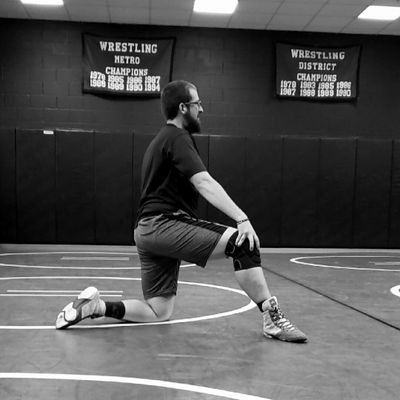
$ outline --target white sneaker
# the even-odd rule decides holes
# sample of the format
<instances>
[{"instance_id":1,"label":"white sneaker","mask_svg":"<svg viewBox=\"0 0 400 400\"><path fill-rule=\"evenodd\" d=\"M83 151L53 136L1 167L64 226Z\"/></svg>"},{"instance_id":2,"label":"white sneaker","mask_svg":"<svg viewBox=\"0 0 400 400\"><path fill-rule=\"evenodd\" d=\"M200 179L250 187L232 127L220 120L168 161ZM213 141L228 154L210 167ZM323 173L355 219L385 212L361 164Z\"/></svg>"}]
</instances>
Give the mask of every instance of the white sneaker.
<instances>
[{"instance_id":1,"label":"white sneaker","mask_svg":"<svg viewBox=\"0 0 400 400\"><path fill-rule=\"evenodd\" d=\"M269 337L275 338L279 340L291 342L307 342L307 336L301 331L285 317L279 307L279 305L276 297L274 296L264 302L263 307L267 309L263 313L263 332L264 336Z\"/></svg>"},{"instance_id":2,"label":"white sneaker","mask_svg":"<svg viewBox=\"0 0 400 400\"><path fill-rule=\"evenodd\" d=\"M89 287L84 290L78 295L77 299L65 306L58 316L55 323L56 329L64 329L79 322L88 317L95 318L103 316L100 313L101 308L99 291L94 287Z\"/></svg>"}]
</instances>

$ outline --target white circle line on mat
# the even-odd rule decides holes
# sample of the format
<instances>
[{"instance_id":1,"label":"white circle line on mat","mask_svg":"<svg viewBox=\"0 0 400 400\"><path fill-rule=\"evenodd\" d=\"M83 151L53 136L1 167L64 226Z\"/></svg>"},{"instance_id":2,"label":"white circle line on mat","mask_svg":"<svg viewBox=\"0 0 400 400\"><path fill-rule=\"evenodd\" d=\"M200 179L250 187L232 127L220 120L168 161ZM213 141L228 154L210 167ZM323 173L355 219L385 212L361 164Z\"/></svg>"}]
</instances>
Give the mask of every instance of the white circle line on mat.
<instances>
[{"instance_id":1,"label":"white circle line on mat","mask_svg":"<svg viewBox=\"0 0 400 400\"><path fill-rule=\"evenodd\" d=\"M95 375L60 374L54 373L49 374L45 373L14 373L0 373L0 379L25 379L48 380L58 380L94 382L113 383L148 386L153 387L158 387L197 393L230 399L239 400L271 400L267 398L235 392L207 387L189 384L168 381L160 380L113 376Z\"/></svg>"},{"instance_id":2,"label":"white circle line on mat","mask_svg":"<svg viewBox=\"0 0 400 400\"><path fill-rule=\"evenodd\" d=\"M121 323L113 324L79 325L72 326L68 329L94 329L119 328L145 326L160 325L170 325L182 323L194 322L225 317L245 312L254 308L257 305L249 299L249 303L242 307L230 311L208 315L197 317L178 319L167 321L147 323ZM140 281L140 278L122 277L77 276L43 276L39 277L1 277L0 281L26 280L67 279L111 280ZM239 294L248 298L245 292L241 290L224 286L205 283L178 281L179 284L203 287L228 291ZM49 330L56 328L52 325L0 325L0 330Z\"/></svg>"},{"instance_id":3,"label":"white circle line on mat","mask_svg":"<svg viewBox=\"0 0 400 400\"><path fill-rule=\"evenodd\" d=\"M308 262L302 260L312 259L335 258L379 258L389 257L393 258L393 256L366 255L330 255L328 256L313 256L299 257L291 258L290 261L291 262L302 265L330 269L353 270L361 271L376 272L400 272L400 269L392 269L374 268L354 267L338 266L323 264Z\"/></svg>"}]
</instances>

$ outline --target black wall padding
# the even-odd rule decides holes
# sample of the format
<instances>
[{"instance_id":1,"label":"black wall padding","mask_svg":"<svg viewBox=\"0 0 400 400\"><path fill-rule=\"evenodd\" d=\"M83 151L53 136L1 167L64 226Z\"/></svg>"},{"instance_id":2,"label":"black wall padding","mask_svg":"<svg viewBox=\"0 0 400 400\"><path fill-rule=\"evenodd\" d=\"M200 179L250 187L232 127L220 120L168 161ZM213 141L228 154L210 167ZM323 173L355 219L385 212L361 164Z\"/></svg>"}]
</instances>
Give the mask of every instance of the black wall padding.
<instances>
[{"instance_id":1,"label":"black wall padding","mask_svg":"<svg viewBox=\"0 0 400 400\"><path fill-rule=\"evenodd\" d=\"M261 241L261 246L268 247L279 246L280 242L281 206L281 181L283 138L275 138L247 138L246 145L242 157L244 156L246 161L245 176L245 184L241 194L241 201L246 212L251 219L252 224L256 231Z\"/></svg>"},{"instance_id":2,"label":"black wall padding","mask_svg":"<svg viewBox=\"0 0 400 400\"><path fill-rule=\"evenodd\" d=\"M216 136L210 136L209 151L209 169L210 173L225 189L238 206L244 210L244 203L243 199L249 194L244 191L247 177L245 169L246 163L245 157L246 139L244 138ZM208 213L208 219L231 226L235 226L234 221L223 214L214 207L210 206Z\"/></svg>"},{"instance_id":3,"label":"black wall padding","mask_svg":"<svg viewBox=\"0 0 400 400\"><path fill-rule=\"evenodd\" d=\"M195 141L199 151L202 160L206 168L208 169L209 157L209 136L198 134L200 135L194 135ZM198 214L199 218L208 219L209 205L204 198L203 199L201 195L199 198Z\"/></svg>"},{"instance_id":4,"label":"black wall padding","mask_svg":"<svg viewBox=\"0 0 400 400\"><path fill-rule=\"evenodd\" d=\"M389 211L391 184L392 141L386 140L359 139L357 146L357 156L356 179L355 187L353 233L353 245L356 247L386 247L388 243Z\"/></svg>"},{"instance_id":5,"label":"black wall padding","mask_svg":"<svg viewBox=\"0 0 400 400\"><path fill-rule=\"evenodd\" d=\"M17 238L16 201L16 186L15 155L15 129L1 129L0 132L0 242L16 242Z\"/></svg>"},{"instance_id":6,"label":"black wall padding","mask_svg":"<svg viewBox=\"0 0 400 400\"><path fill-rule=\"evenodd\" d=\"M94 132L68 131L63 131L59 130L56 135L56 149L57 171L56 177L57 183L57 239L59 243L77 243L88 244L95 243L95 196L94 173Z\"/></svg>"},{"instance_id":7,"label":"black wall padding","mask_svg":"<svg viewBox=\"0 0 400 400\"><path fill-rule=\"evenodd\" d=\"M319 149L319 139L310 138L306 139L286 138L284 140L282 187L282 205L281 246L288 246L311 247L316 246L317 232L317 201L318 179Z\"/></svg>"},{"instance_id":8,"label":"black wall padding","mask_svg":"<svg viewBox=\"0 0 400 400\"><path fill-rule=\"evenodd\" d=\"M16 182L17 204L17 238L18 242L29 243L52 243L56 242L55 185L55 134L45 135L42 130L17 130L16 135Z\"/></svg>"},{"instance_id":9,"label":"black wall padding","mask_svg":"<svg viewBox=\"0 0 400 400\"><path fill-rule=\"evenodd\" d=\"M95 142L95 182L96 244L124 244L133 242L132 209L133 198L132 157L133 135L130 133L98 133L96 132L94 136Z\"/></svg>"},{"instance_id":10,"label":"black wall padding","mask_svg":"<svg viewBox=\"0 0 400 400\"><path fill-rule=\"evenodd\" d=\"M134 134L133 141L133 204L132 225L133 227L136 221L136 216L139 205L140 196L141 190L141 173L143 157L145 152L147 148L154 136L148 135L140 135Z\"/></svg>"},{"instance_id":11,"label":"black wall padding","mask_svg":"<svg viewBox=\"0 0 400 400\"><path fill-rule=\"evenodd\" d=\"M393 154L391 190L390 218L389 223L389 247L400 247L400 141L396 140L393 143Z\"/></svg>"},{"instance_id":12,"label":"black wall padding","mask_svg":"<svg viewBox=\"0 0 400 400\"><path fill-rule=\"evenodd\" d=\"M360 247L370 248L400 247L400 141L387 139L319 138L282 137L254 138L197 135L196 140L202 158L209 171L223 186L231 197L249 216L260 238L263 247ZM143 155L153 136L124 133L97 133L85 131L59 131L46 135L40 130L0 130L0 242L95 244L132 244L132 234L140 193L140 175ZM234 226L234 221L203 201L200 206L199 216Z\"/></svg>"},{"instance_id":13,"label":"black wall padding","mask_svg":"<svg viewBox=\"0 0 400 400\"><path fill-rule=\"evenodd\" d=\"M317 241L318 246L327 247L352 247L352 220L353 210L354 180L356 160L356 139L323 138L320 143L320 158L319 175L318 198L318 236Z\"/></svg>"}]
</instances>

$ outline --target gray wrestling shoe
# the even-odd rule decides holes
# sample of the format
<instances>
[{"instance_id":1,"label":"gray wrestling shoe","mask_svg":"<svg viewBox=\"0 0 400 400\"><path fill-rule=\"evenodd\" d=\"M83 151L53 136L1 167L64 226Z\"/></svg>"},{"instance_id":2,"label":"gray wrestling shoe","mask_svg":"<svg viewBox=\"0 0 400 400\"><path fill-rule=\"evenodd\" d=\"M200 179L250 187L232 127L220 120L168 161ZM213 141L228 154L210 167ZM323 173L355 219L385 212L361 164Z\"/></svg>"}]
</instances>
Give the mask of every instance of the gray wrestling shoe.
<instances>
[{"instance_id":1,"label":"gray wrestling shoe","mask_svg":"<svg viewBox=\"0 0 400 400\"><path fill-rule=\"evenodd\" d=\"M101 308L100 305L100 298L99 291L94 287L88 287L80 293L76 299L72 302L66 305L63 309L59 314L57 318L55 323L56 329L64 329L72 325L76 324L84 319L89 318L97 318L103 316L99 313Z\"/></svg>"},{"instance_id":2,"label":"gray wrestling shoe","mask_svg":"<svg viewBox=\"0 0 400 400\"><path fill-rule=\"evenodd\" d=\"M263 304L263 308L267 308L263 313L263 332L264 336L284 341L302 343L307 341L307 336L288 320L281 311L276 297L274 296L267 300Z\"/></svg>"}]
</instances>

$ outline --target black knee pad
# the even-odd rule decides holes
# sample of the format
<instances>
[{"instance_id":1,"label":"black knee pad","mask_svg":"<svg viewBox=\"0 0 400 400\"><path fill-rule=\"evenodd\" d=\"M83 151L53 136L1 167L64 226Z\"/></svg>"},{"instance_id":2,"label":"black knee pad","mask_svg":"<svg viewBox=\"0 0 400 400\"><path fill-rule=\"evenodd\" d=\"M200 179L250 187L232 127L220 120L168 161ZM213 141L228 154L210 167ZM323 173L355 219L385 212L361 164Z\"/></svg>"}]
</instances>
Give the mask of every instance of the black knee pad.
<instances>
[{"instance_id":1,"label":"black knee pad","mask_svg":"<svg viewBox=\"0 0 400 400\"><path fill-rule=\"evenodd\" d=\"M225 251L226 256L233 258L234 271L244 270L252 268L261 266L261 261L259 249L255 245L253 249L254 250L250 250L250 244L248 238L243 242L241 246L236 246L235 242L238 236L238 230L229 238Z\"/></svg>"}]
</instances>

